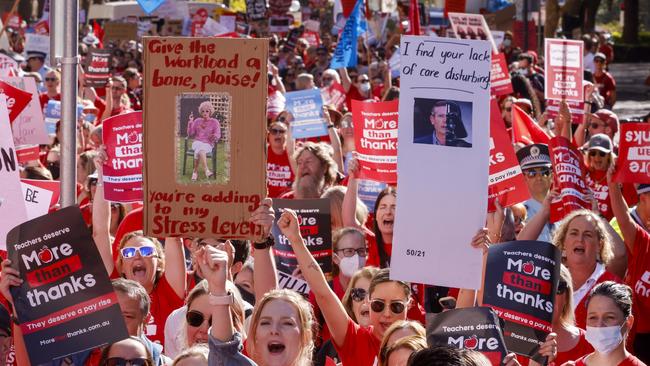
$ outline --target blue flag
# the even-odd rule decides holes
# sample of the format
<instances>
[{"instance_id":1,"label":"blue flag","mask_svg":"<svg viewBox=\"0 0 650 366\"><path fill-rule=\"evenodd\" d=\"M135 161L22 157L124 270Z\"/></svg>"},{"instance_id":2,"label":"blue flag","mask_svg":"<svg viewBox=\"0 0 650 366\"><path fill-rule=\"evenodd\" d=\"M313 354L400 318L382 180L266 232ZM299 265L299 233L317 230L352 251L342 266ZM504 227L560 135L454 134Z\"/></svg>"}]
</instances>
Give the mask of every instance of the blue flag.
<instances>
[{"instance_id":1,"label":"blue flag","mask_svg":"<svg viewBox=\"0 0 650 366\"><path fill-rule=\"evenodd\" d=\"M147 15L151 14L154 11L161 5L166 1L164 0L137 0L138 3L143 10Z\"/></svg>"},{"instance_id":2,"label":"blue flag","mask_svg":"<svg viewBox=\"0 0 650 366\"><path fill-rule=\"evenodd\" d=\"M346 22L332 59L331 61L330 68L335 69L343 67L353 67L357 65L357 41L360 25L361 5L363 4L363 0L357 0L352 12Z\"/></svg>"}]
</instances>

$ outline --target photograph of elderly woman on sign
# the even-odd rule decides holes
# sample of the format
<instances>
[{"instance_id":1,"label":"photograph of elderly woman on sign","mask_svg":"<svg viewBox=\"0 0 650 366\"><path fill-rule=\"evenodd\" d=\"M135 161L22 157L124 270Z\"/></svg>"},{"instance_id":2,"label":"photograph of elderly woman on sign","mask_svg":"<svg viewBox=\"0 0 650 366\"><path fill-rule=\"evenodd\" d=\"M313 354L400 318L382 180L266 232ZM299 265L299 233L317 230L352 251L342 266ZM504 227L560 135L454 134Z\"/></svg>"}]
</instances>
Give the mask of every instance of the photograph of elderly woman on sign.
<instances>
[{"instance_id":1,"label":"photograph of elderly woman on sign","mask_svg":"<svg viewBox=\"0 0 650 366\"><path fill-rule=\"evenodd\" d=\"M177 171L177 180L181 183L207 183L226 184L229 180L229 166L230 140L229 136L231 97L226 93L194 94L187 93L177 96L177 146L178 150Z\"/></svg>"}]
</instances>

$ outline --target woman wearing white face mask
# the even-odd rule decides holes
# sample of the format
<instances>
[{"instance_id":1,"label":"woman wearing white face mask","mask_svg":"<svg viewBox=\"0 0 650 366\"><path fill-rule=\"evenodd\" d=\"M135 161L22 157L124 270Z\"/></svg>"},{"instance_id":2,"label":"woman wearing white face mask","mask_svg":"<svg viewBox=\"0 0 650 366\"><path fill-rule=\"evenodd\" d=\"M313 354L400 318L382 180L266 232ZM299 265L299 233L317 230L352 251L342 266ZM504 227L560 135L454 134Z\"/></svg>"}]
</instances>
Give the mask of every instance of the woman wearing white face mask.
<instances>
[{"instance_id":1,"label":"woman wearing white face mask","mask_svg":"<svg viewBox=\"0 0 650 366\"><path fill-rule=\"evenodd\" d=\"M647 365L625 350L625 343L634 322L634 317L632 313L632 291L630 287L610 281L606 281L594 287L587 300L587 320L586 339L594 347L595 351L575 361L568 362L563 365L573 366L644 366Z\"/></svg>"}]
</instances>

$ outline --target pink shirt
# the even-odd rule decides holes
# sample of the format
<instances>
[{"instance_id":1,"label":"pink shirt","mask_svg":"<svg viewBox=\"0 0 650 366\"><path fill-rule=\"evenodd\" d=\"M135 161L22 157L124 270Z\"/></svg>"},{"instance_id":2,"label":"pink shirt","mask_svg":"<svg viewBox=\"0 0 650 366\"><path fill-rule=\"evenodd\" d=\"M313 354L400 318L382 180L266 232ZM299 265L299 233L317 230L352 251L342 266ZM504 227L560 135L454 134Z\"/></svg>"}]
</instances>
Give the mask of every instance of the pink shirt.
<instances>
[{"instance_id":1,"label":"pink shirt","mask_svg":"<svg viewBox=\"0 0 650 366\"><path fill-rule=\"evenodd\" d=\"M219 140L221 136L220 124L218 120L213 118L205 119L199 117L188 123L187 133L188 137L192 138L199 141L209 144L213 144Z\"/></svg>"}]
</instances>

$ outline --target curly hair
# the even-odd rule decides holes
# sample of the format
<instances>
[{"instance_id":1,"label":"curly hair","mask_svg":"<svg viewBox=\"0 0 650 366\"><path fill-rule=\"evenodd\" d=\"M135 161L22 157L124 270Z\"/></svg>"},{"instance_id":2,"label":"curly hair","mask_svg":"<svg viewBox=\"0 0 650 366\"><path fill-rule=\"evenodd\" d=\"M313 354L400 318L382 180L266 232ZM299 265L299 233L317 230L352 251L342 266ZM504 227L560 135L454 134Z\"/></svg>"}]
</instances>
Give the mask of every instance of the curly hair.
<instances>
[{"instance_id":1,"label":"curly hair","mask_svg":"<svg viewBox=\"0 0 650 366\"><path fill-rule=\"evenodd\" d=\"M331 147L324 143L320 143L306 142L298 149L294 155L294 159L297 161L302 154L306 151L311 153L320 161L322 166L324 169L324 174L325 186L330 186L336 183L338 175L338 169L337 164L332 157L333 153Z\"/></svg>"},{"instance_id":2,"label":"curly hair","mask_svg":"<svg viewBox=\"0 0 650 366\"><path fill-rule=\"evenodd\" d=\"M593 224L600 244L599 257L599 261L606 266L614 257L612 239L608 231L602 218L592 211L584 209L580 209L572 212L559 222L559 223L552 240L553 244L563 252L564 250L564 244L570 223L575 219L579 217L584 217Z\"/></svg>"},{"instance_id":3,"label":"curly hair","mask_svg":"<svg viewBox=\"0 0 650 366\"><path fill-rule=\"evenodd\" d=\"M213 115L215 111L214 107L210 101L205 101L200 104L198 109L200 113L204 111L204 110L208 110L210 112L210 116L212 116Z\"/></svg>"}]
</instances>

